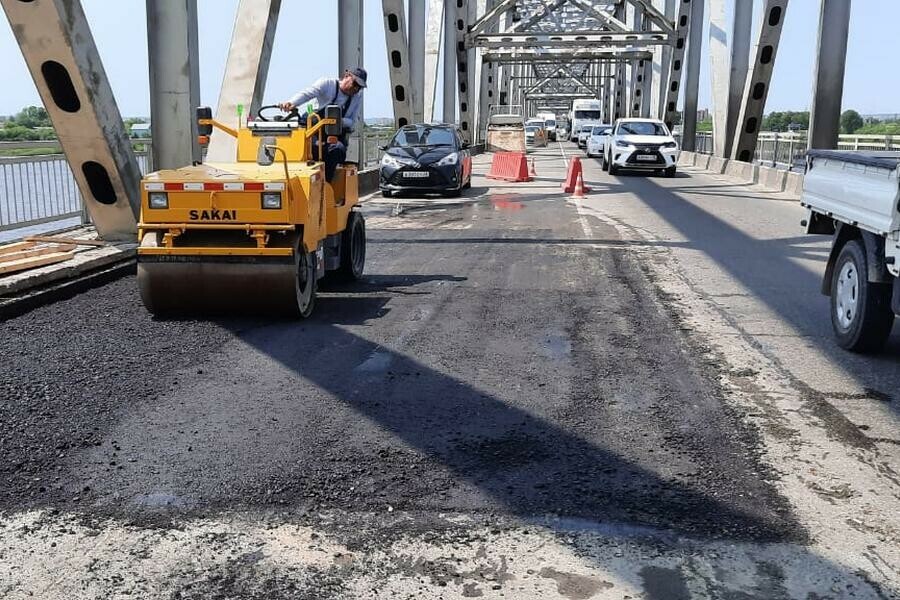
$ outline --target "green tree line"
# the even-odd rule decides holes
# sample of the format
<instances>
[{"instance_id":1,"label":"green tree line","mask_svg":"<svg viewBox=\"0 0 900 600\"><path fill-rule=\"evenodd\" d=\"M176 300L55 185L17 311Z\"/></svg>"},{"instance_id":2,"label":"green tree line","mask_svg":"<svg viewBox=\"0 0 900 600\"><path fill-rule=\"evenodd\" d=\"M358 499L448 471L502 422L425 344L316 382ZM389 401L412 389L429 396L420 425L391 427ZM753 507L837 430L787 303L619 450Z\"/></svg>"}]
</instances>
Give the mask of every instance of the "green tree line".
<instances>
[{"instance_id":1,"label":"green tree line","mask_svg":"<svg viewBox=\"0 0 900 600\"><path fill-rule=\"evenodd\" d=\"M47 112L43 107L33 106L27 106L14 115L7 117L0 122L0 141L29 141L56 140L57 136ZM141 118L129 118L124 120L125 131L129 131L132 124L146 121Z\"/></svg>"}]
</instances>

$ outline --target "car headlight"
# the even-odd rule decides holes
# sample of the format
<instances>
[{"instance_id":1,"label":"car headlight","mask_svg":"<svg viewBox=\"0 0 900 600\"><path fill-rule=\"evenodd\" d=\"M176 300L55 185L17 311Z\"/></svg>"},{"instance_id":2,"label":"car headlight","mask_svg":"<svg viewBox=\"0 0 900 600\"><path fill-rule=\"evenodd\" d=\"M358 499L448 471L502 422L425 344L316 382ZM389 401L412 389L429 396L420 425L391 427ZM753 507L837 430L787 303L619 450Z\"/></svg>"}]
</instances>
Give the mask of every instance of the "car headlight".
<instances>
[{"instance_id":1,"label":"car headlight","mask_svg":"<svg viewBox=\"0 0 900 600\"><path fill-rule=\"evenodd\" d=\"M459 158L458 153L454 152L449 154L436 163L436 166L442 166L453 165L457 164Z\"/></svg>"},{"instance_id":2,"label":"car headlight","mask_svg":"<svg viewBox=\"0 0 900 600\"><path fill-rule=\"evenodd\" d=\"M281 209L282 205L281 192L266 192L262 194L261 205L263 209Z\"/></svg>"},{"instance_id":3,"label":"car headlight","mask_svg":"<svg viewBox=\"0 0 900 600\"><path fill-rule=\"evenodd\" d=\"M399 161L389 154L385 154L382 158L381 165L387 167L399 168L402 166L400 161Z\"/></svg>"},{"instance_id":4,"label":"car headlight","mask_svg":"<svg viewBox=\"0 0 900 600\"><path fill-rule=\"evenodd\" d=\"M148 200L149 208L154 209L168 209L168 198L167 193L163 192L150 192Z\"/></svg>"},{"instance_id":5,"label":"car headlight","mask_svg":"<svg viewBox=\"0 0 900 600\"><path fill-rule=\"evenodd\" d=\"M631 148L633 144L627 143L629 142L618 140L620 141L616 141L616 147L621 148Z\"/></svg>"},{"instance_id":6,"label":"car headlight","mask_svg":"<svg viewBox=\"0 0 900 600\"><path fill-rule=\"evenodd\" d=\"M677 146L676 142L672 141L673 142L667 142L663 144L662 143L662 148L667 148L671 149L673 148L677 148Z\"/></svg>"}]
</instances>

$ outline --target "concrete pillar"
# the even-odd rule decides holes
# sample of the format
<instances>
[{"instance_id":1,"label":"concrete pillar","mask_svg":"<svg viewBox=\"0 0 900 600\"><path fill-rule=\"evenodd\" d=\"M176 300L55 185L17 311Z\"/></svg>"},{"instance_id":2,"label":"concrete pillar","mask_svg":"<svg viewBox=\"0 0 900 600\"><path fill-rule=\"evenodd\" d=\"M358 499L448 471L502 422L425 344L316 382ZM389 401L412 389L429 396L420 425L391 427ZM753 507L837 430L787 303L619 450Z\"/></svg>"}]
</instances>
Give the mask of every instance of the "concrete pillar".
<instances>
[{"instance_id":1,"label":"concrete pillar","mask_svg":"<svg viewBox=\"0 0 900 600\"><path fill-rule=\"evenodd\" d=\"M436 100L439 60L443 29L444 11L444 0L430 0L428 7L427 22L427 34L425 42L425 64L423 106L424 122L433 122L438 120L434 110Z\"/></svg>"},{"instance_id":2,"label":"concrete pillar","mask_svg":"<svg viewBox=\"0 0 900 600\"><path fill-rule=\"evenodd\" d=\"M237 12L223 80L215 116L218 121L233 126L237 125L237 106L242 105L244 117L257 113L263 101L276 25L282 0L241 0ZM207 151L206 160L210 162L223 162L234 161L236 154L236 140L227 133L214 129Z\"/></svg>"},{"instance_id":3,"label":"concrete pillar","mask_svg":"<svg viewBox=\"0 0 900 600\"><path fill-rule=\"evenodd\" d=\"M87 209L102 239L114 241L135 239L137 218L140 211L140 170L132 149L81 3L62 0L44 0L36 2L23 2L19 0L0 0L14 35L52 123Z\"/></svg>"},{"instance_id":4,"label":"concrete pillar","mask_svg":"<svg viewBox=\"0 0 900 600\"><path fill-rule=\"evenodd\" d=\"M413 0L409 5L409 18L408 23L410 78L413 107L413 118L416 123L424 121L425 73L426 7L425 0Z\"/></svg>"},{"instance_id":5,"label":"concrete pillar","mask_svg":"<svg viewBox=\"0 0 900 600\"><path fill-rule=\"evenodd\" d=\"M338 31L339 45L338 68L340 74L345 69L358 66L364 67L364 16L362 0L338 0L337 8L338 12ZM363 92L363 102L361 106L357 128L357 147L348 149L348 159L357 161L362 165L366 158L366 149L364 135L364 122L365 92Z\"/></svg>"},{"instance_id":6,"label":"concrete pillar","mask_svg":"<svg viewBox=\"0 0 900 600\"><path fill-rule=\"evenodd\" d=\"M196 0L146 0L151 120L153 142L152 147L154 164L156 169L171 169L188 165L200 160L200 152L197 136L196 108L200 103L198 35L197 8Z\"/></svg>"},{"instance_id":7,"label":"concrete pillar","mask_svg":"<svg viewBox=\"0 0 900 600\"><path fill-rule=\"evenodd\" d=\"M705 0L693 0L691 16L691 27L689 37L683 116L683 125L682 148L687 151L695 151L695 144L698 106L699 78L701 63Z\"/></svg>"},{"instance_id":8,"label":"concrete pillar","mask_svg":"<svg viewBox=\"0 0 900 600\"><path fill-rule=\"evenodd\" d=\"M748 72L753 10L753 2L734 2L731 44L731 52L727 131L730 139L726 142L728 150L726 157L730 155L738 122Z\"/></svg>"},{"instance_id":9,"label":"concrete pillar","mask_svg":"<svg viewBox=\"0 0 900 600\"><path fill-rule=\"evenodd\" d=\"M836 148L840 131L840 118L851 5L851 0L822 0L820 14L815 75L810 119L809 148L829 149Z\"/></svg>"},{"instance_id":10,"label":"concrete pillar","mask_svg":"<svg viewBox=\"0 0 900 600\"><path fill-rule=\"evenodd\" d=\"M452 0L445 0L444 11L444 33L443 56L443 122L450 124L456 122L456 63L457 59L455 25L457 10L456 2Z\"/></svg>"}]
</instances>

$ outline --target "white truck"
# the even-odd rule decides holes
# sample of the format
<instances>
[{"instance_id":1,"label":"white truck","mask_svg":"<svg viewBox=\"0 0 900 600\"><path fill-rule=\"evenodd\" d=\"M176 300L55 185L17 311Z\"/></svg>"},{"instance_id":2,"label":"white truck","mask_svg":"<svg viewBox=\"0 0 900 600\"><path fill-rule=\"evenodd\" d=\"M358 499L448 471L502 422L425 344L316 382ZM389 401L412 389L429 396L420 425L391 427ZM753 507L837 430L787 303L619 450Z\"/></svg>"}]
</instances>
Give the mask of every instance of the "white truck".
<instances>
[{"instance_id":1,"label":"white truck","mask_svg":"<svg viewBox=\"0 0 900 600\"><path fill-rule=\"evenodd\" d=\"M577 99L573 101L572 109L569 113L569 137L570 141L576 141L578 133L582 130L582 126L590 123L598 125L602 123L602 104L600 100L592 99Z\"/></svg>"},{"instance_id":2,"label":"white truck","mask_svg":"<svg viewBox=\"0 0 900 600\"><path fill-rule=\"evenodd\" d=\"M828 234L834 237L822 284L822 293L830 297L832 326L839 346L857 352L877 352L882 348L890 333L895 314L900 314L900 196L900 152L883 152L820 150L810 150L807 155L807 166L801 203L807 210L807 217L802 223L810 234Z\"/></svg>"}]
</instances>

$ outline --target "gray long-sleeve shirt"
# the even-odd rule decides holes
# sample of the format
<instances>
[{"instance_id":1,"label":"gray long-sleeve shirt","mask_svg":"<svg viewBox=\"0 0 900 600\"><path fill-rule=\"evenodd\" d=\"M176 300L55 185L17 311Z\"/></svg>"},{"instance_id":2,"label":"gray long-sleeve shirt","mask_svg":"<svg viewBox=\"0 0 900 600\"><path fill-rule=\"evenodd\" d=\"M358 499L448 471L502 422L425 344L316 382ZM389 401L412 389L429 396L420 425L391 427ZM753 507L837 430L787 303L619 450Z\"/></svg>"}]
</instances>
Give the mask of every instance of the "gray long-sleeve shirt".
<instances>
[{"instance_id":1,"label":"gray long-sleeve shirt","mask_svg":"<svg viewBox=\"0 0 900 600\"><path fill-rule=\"evenodd\" d=\"M346 104L348 96L341 91L337 79L322 77L311 86L295 94L290 100L295 107L299 106L316 98L320 110L331 103L342 107ZM343 113L343 127L347 130L353 130L362 100L362 90L350 99L349 107Z\"/></svg>"}]
</instances>

